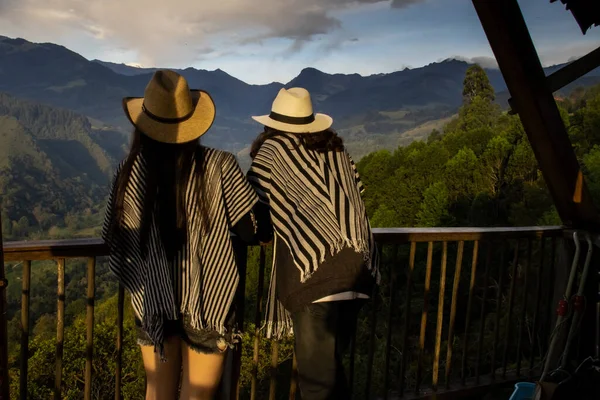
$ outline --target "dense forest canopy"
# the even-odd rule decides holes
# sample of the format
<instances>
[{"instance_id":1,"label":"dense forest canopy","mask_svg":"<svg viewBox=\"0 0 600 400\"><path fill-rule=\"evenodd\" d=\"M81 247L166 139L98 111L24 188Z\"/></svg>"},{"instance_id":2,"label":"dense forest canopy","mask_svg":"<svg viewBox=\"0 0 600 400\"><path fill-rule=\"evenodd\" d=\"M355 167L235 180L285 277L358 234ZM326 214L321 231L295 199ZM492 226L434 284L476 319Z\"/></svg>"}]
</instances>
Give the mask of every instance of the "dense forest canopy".
<instances>
[{"instance_id":1,"label":"dense forest canopy","mask_svg":"<svg viewBox=\"0 0 600 400\"><path fill-rule=\"evenodd\" d=\"M442 133L434 130L427 141L418 141L393 151L383 150L369 154L357 164L368 189L365 193L365 202L374 227L489 226L524 226L561 224L519 118L502 111L494 102L493 91L483 70L475 66L467 71L464 87L464 102L457 117L445 126ZM600 204L600 85L589 89L577 89L569 96L557 101L573 145L596 203Z\"/></svg>"},{"instance_id":2,"label":"dense forest canopy","mask_svg":"<svg viewBox=\"0 0 600 400\"><path fill-rule=\"evenodd\" d=\"M28 102L0 93L0 207L2 214L3 233L7 239L73 236L84 228L89 228L87 235L93 235L99 221L98 216L102 210L113 168L123 155L128 138L118 132L94 129L86 117L71 111Z\"/></svg>"}]
</instances>

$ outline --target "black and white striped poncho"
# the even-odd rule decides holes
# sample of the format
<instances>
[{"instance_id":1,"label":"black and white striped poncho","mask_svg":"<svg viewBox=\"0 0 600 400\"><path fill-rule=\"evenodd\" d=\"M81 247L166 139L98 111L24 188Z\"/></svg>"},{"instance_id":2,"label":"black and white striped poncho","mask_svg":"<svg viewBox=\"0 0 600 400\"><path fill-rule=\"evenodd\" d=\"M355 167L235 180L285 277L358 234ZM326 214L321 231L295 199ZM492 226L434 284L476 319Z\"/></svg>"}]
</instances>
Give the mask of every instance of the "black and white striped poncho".
<instances>
[{"instance_id":1,"label":"black and white striped poncho","mask_svg":"<svg viewBox=\"0 0 600 400\"><path fill-rule=\"evenodd\" d=\"M130 293L134 311L157 349L161 351L164 338L163 325L165 321L178 319L180 313L188 317L192 328L216 330L222 334L233 332L225 324L239 281L239 276L229 231L241 218L249 212L258 200L256 193L248 183L233 154L205 147L204 158L205 199L211 224L210 232L203 236L199 233L204 231L199 225L202 219L197 203L199 194L194 190L197 177L191 174L186 199L188 218L188 241L175 260L168 260L161 240L156 221L152 220L148 242L147 258L143 259L140 243L140 231L143 200L145 195L146 165L143 156L139 155L133 165L130 179L125 191L123 227L122 232L118 237L112 236L108 229L113 218L112 205L116 189L114 182L105 219L103 236L110 249L109 268ZM120 166L115 177L120 173Z\"/></svg>"},{"instance_id":2,"label":"black and white striped poncho","mask_svg":"<svg viewBox=\"0 0 600 400\"><path fill-rule=\"evenodd\" d=\"M347 152L319 152L308 149L301 144L298 135L282 134L265 141L254 159L247 177L257 191L260 201L270 206L270 211L276 239L284 241L290 250L294 263L299 270L302 283L307 281L329 254L334 255L347 246L363 255L367 266L379 282L377 251L361 194L363 186L353 161ZM272 272L268 306L266 312L266 337L281 337L291 332L291 319L284 307L276 298L275 277L277 268L275 264Z\"/></svg>"}]
</instances>

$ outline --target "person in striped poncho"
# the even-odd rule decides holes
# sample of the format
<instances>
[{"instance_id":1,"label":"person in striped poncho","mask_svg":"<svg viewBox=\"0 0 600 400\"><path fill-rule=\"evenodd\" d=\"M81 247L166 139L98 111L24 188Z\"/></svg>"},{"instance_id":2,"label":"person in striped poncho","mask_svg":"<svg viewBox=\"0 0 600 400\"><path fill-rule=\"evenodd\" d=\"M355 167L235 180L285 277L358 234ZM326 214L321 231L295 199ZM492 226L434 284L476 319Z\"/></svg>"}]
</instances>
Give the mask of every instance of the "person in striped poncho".
<instances>
[{"instance_id":1,"label":"person in striped poncho","mask_svg":"<svg viewBox=\"0 0 600 400\"><path fill-rule=\"evenodd\" d=\"M240 333L235 323L233 301L238 287L239 275L231 239L231 230L248 241L254 238L255 226L251 210L258 199L232 154L201 146L198 138L212 126L215 115L215 105L207 92L189 89L186 80L174 72L166 70L156 72L146 89L144 98L126 98L123 103L126 114L135 127L133 144L128 155L117 170L108 203L103 236L110 249L109 267L130 294L138 331L138 343L141 349L147 380L146 400L172 400L178 398L179 387L181 399L212 399L219 382L223 368L225 351L239 341Z\"/></svg>"},{"instance_id":2,"label":"person in striped poncho","mask_svg":"<svg viewBox=\"0 0 600 400\"><path fill-rule=\"evenodd\" d=\"M279 338L292 332L293 328L301 394L304 400L331 399L349 399L350 395L342 364L342 358L355 329L359 310L372 292L373 285L379 281L377 251L361 194L363 187L358 172L341 139L331 130L332 118L323 114L314 114L309 92L302 88L281 89L275 100L270 115L252 117L266 127L251 149L252 164L247 176L257 192L260 201L269 212L257 215L260 240L268 242L268 232L264 232L264 220L271 219L274 235L274 258L265 327L267 336Z\"/></svg>"}]
</instances>

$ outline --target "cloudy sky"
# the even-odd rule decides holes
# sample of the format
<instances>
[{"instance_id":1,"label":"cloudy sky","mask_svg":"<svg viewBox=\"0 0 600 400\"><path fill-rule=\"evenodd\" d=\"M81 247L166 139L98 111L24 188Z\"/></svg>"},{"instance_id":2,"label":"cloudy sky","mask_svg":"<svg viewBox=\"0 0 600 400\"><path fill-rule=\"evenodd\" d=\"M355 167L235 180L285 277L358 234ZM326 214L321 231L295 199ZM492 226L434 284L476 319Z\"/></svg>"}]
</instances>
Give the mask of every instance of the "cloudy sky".
<instances>
[{"instance_id":1,"label":"cloudy sky","mask_svg":"<svg viewBox=\"0 0 600 400\"><path fill-rule=\"evenodd\" d=\"M51 42L63 45L90 59L164 67L193 67L212 70L219 68L249 83L286 82L298 74L302 68L309 66L331 73L358 73L366 75L420 66L451 57L476 60L493 65L492 54L470 0L0 0L0 35L23 38L36 42ZM544 65L560 63L583 55L600 44L600 27L592 28L584 37L572 16L560 2L550 4L548 0L519 0Z\"/></svg>"}]
</instances>

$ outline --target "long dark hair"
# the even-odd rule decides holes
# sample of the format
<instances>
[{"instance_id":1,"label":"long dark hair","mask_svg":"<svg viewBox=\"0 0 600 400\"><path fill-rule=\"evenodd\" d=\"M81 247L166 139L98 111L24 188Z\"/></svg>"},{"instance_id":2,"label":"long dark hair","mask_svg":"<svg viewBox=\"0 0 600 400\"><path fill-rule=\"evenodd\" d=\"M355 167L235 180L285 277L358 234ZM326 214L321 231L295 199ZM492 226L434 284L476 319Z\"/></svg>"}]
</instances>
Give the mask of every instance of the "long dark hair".
<instances>
[{"instance_id":1,"label":"long dark hair","mask_svg":"<svg viewBox=\"0 0 600 400\"><path fill-rule=\"evenodd\" d=\"M204 150L198 140L181 144L168 144L158 142L135 129L130 151L116 182L115 198L112 205L114 217L110 233L118 233L123 227L125 189L131 179L133 164L141 153L145 161L145 193L141 218L140 235L141 249L143 257L147 256L148 239L153 216L157 219L160 237L169 259L173 259L182 248L188 239L187 221L189 220L186 203L186 194L191 174L196 175L196 193L198 197L196 203L201 213L203 234L210 229L204 189Z\"/></svg>"},{"instance_id":2,"label":"long dark hair","mask_svg":"<svg viewBox=\"0 0 600 400\"><path fill-rule=\"evenodd\" d=\"M344 150L343 139L332 129L328 129L320 132L307 134L295 134L300 138L301 144L310 150L313 150L319 152L326 152L331 151L340 152ZM265 127L263 132L258 135L251 147L250 156L253 160L263 143L267 140L271 138L285 134L284 132L269 127Z\"/></svg>"}]
</instances>

